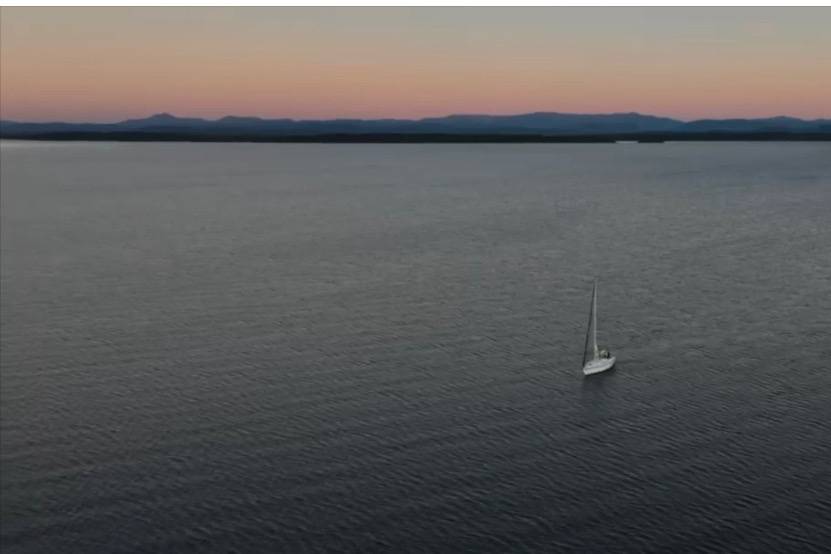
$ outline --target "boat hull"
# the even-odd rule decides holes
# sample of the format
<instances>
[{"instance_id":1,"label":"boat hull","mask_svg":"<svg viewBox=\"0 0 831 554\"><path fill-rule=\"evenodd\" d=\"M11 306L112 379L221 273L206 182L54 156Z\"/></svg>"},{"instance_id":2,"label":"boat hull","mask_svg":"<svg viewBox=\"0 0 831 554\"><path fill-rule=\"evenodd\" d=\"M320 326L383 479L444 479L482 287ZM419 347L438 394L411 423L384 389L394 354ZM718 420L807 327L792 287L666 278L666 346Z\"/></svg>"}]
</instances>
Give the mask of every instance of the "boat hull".
<instances>
[{"instance_id":1,"label":"boat hull","mask_svg":"<svg viewBox=\"0 0 831 554\"><path fill-rule=\"evenodd\" d=\"M583 369L584 375L590 375L603 372L611 369L614 367L616 359L615 357L609 358L601 358L588 361Z\"/></svg>"}]
</instances>

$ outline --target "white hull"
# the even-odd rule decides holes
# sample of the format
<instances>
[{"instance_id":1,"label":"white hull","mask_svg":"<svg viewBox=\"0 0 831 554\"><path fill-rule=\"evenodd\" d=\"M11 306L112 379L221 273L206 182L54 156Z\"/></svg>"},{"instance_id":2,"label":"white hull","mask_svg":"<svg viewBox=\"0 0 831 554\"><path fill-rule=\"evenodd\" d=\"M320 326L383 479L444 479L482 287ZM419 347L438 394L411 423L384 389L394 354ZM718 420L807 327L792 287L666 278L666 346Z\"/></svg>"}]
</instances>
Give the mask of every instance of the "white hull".
<instances>
[{"instance_id":1,"label":"white hull","mask_svg":"<svg viewBox=\"0 0 831 554\"><path fill-rule=\"evenodd\" d=\"M610 358L601 358L593 359L587 362L583 369L584 375L590 375L606 371L610 369L614 366L616 360L615 356Z\"/></svg>"}]
</instances>

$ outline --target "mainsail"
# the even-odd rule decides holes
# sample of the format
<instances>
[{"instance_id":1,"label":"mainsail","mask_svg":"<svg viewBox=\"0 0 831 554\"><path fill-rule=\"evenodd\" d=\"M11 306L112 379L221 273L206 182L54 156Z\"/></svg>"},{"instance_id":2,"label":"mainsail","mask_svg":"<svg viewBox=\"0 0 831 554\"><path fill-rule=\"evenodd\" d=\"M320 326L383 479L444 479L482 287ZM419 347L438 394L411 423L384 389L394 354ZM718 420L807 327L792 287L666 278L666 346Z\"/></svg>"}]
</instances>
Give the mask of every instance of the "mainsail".
<instances>
[{"instance_id":1,"label":"mainsail","mask_svg":"<svg viewBox=\"0 0 831 554\"><path fill-rule=\"evenodd\" d=\"M587 360L599 358L599 353L597 343L596 314L596 299L597 283L595 279L593 289L589 317L583 354L582 366L585 366Z\"/></svg>"}]
</instances>

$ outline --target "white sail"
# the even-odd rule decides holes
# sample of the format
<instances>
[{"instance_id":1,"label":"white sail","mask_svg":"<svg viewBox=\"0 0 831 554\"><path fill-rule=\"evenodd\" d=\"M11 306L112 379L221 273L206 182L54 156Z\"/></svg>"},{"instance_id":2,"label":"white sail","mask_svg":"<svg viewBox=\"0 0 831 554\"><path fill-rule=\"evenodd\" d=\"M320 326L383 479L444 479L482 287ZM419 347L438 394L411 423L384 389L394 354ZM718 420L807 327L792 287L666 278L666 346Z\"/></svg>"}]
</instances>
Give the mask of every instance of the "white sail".
<instances>
[{"instance_id":1,"label":"white sail","mask_svg":"<svg viewBox=\"0 0 831 554\"><path fill-rule=\"evenodd\" d=\"M593 320L592 324L593 332L593 355L595 359L599 357L599 351L597 341L597 282L596 278L594 282L593 293L593 305L592 310Z\"/></svg>"},{"instance_id":2,"label":"white sail","mask_svg":"<svg viewBox=\"0 0 831 554\"><path fill-rule=\"evenodd\" d=\"M595 281L592 292L592 297L590 303L590 310L586 333L582 364L585 365L587 361L597 358L599 353L596 337L596 281Z\"/></svg>"}]
</instances>

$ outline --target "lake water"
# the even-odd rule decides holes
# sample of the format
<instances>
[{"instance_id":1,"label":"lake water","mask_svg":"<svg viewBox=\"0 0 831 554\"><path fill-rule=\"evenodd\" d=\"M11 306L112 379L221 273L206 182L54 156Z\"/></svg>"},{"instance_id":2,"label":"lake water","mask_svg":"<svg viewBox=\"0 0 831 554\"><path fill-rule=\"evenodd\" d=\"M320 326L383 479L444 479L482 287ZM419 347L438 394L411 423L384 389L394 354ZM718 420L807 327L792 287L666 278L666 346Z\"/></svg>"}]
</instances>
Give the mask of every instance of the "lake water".
<instances>
[{"instance_id":1,"label":"lake water","mask_svg":"<svg viewBox=\"0 0 831 554\"><path fill-rule=\"evenodd\" d=\"M2 143L2 203L2 552L493 552L820 552L831 541L831 143L723 143L584 145L313 145L38 143ZM599 336L618 358L617 370L584 380L580 366L592 281L599 278Z\"/></svg>"}]
</instances>

